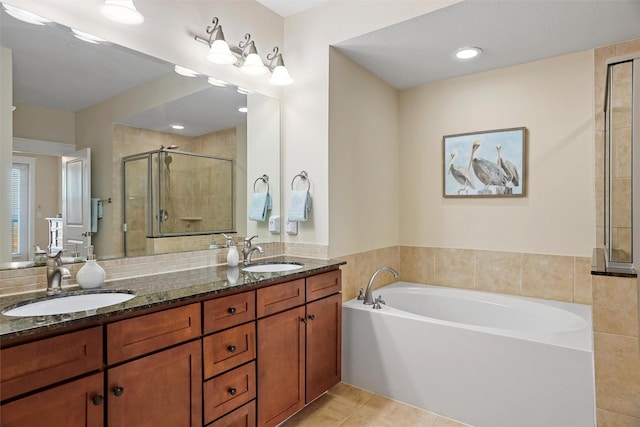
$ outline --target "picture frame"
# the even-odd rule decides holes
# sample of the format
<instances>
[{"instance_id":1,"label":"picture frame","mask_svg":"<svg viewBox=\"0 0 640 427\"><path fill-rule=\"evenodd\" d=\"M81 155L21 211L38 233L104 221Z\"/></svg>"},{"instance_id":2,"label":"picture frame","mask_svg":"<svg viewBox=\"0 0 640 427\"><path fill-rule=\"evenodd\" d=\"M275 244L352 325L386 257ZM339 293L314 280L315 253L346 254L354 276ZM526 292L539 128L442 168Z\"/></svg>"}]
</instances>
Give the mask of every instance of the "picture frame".
<instances>
[{"instance_id":1,"label":"picture frame","mask_svg":"<svg viewBox=\"0 0 640 427\"><path fill-rule=\"evenodd\" d=\"M514 128L491 130L443 136L443 198L492 197L524 197L526 193L526 127L521 127Z\"/></svg>"}]
</instances>

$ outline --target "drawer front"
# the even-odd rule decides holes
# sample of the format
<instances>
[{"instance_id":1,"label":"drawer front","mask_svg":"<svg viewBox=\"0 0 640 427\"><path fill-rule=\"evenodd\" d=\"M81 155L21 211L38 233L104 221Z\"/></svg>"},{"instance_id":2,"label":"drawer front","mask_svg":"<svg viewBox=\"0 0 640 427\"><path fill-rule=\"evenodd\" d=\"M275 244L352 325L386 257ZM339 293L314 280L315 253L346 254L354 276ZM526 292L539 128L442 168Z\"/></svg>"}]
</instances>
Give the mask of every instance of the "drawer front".
<instances>
[{"instance_id":1,"label":"drawer front","mask_svg":"<svg viewBox=\"0 0 640 427\"><path fill-rule=\"evenodd\" d=\"M208 336L203 339L204 365L204 374L205 380L240 365L255 359L256 347L255 322L252 322Z\"/></svg>"},{"instance_id":2,"label":"drawer front","mask_svg":"<svg viewBox=\"0 0 640 427\"><path fill-rule=\"evenodd\" d=\"M209 427L256 427L256 408L255 399L247 404L224 416L208 426Z\"/></svg>"},{"instance_id":3,"label":"drawer front","mask_svg":"<svg viewBox=\"0 0 640 427\"><path fill-rule=\"evenodd\" d=\"M341 270L336 270L325 273L309 277L306 280L306 301L313 301L337 293L341 292Z\"/></svg>"},{"instance_id":4,"label":"drawer front","mask_svg":"<svg viewBox=\"0 0 640 427\"><path fill-rule=\"evenodd\" d=\"M256 394L256 382L255 361L247 364L205 382L204 385L204 403L205 423L211 422L255 398Z\"/></svg>"},{"instance_id":5,"label":"drawer front","mask_svg":"<svg viewBox=\"0 0 640 427\"><path fill-rule=\"evenodd\" d=\"M193 304L185 306L145 315L113 323L107 325L107 361L111 364L126 360L163 348L189 340L200 336L201 332L200 309L200 304Z\"/></svg>"},{"instance_id":6,"label":"drawer front","mask_svg":"<svg viewBox=\"0 0 640 427\"><path fill-rule=\"evenodd\" d=\"M257 300L256 309L258 317L262 317L304 304L305 300L305 278L263 288L257 290Z\"/></svg>"},{"instance_id":7,"label":"drawer front","mask_svg":"<svg viewBox=\"0 0 640 427\"><path fill-rule=\"evenodd\" d=\"M250 321L255 319L255 292L251 291L207 301L204 304L204 330L205 334L217 331Z\"/></svg>"},{"instance_id":8,"label":"drawer front","mask_svg":"<svg viewBox=\"0 0 640 427\"><path fill-rule=\"evenodd\" d=\"M102 327L98 326L85 330L66 334L1 350L0 357L2 367L0 371L0 398L4 400L44 386L98 369L102 367L103 342L102 337Z\"/></svg>"}]
</instances>

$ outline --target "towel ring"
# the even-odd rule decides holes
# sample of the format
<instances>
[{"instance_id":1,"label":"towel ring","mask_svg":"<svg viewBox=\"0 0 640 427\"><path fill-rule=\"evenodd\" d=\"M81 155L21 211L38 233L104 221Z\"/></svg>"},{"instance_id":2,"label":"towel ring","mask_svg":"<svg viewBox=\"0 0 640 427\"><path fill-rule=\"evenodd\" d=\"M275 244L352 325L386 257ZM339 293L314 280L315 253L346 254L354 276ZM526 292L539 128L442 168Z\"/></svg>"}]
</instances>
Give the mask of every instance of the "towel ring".
<instances>
[{"instance_id":1,"label":"towel ring","mask_svg":"<svg viewBox=\"0 0 640 427\"><path fill-rule=\"evenodd\" d=\"M254 193L256 192L256 184L259 182L257 181L261 181L267 185L267 193L271 192L270 191L269 179L268 175L265 174L260 177L259 177L255 180L253 185Z\"/></svg>"},{"instance_id":2,"label":"towel ring","mask_svg":"<svg viewBox=\"0 0 640 427\"><path fill-rule=\"evenodd\" d=\"M307 172L303 170L302 172L294 176L291 183L291 188L293 191L294 187L294 183L297 178L299 178L307 182L307 191L311 190L310 189L310 181L309 181Z\"/></svg>"}]
</instances>

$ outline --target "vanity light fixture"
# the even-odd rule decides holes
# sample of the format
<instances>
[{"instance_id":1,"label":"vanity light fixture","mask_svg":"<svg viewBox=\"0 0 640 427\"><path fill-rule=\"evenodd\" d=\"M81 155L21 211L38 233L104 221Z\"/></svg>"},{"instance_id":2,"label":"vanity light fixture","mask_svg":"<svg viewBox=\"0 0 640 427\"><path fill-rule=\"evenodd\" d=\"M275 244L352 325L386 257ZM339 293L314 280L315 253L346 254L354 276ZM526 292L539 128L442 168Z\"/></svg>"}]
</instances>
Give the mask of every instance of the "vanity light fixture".
<instances>
[{"instance_id":1,"label":"vanity light fixture","mask_svg":"<svg viewBox=\"0 0 640 427\"><path fill-rule=\"evenodd\" d=\"M132 0L105 0L105 2L100 9L101 13L107 18L115 22L127 25L138 25L144 23L144 17L136 8Z\"/></svg>"},{"instance_id":2,"label":"vanity light fixture","mask_svg":"<svg viewBox=\"0 0 640 427\"><path fill-rule=\"evenodd\" d=\"M79 39L86 42L93 44L96 44L107 43L107 41L103 39L88 33L78 30L72 28L71 30L74 36Z\"/></svg>"},{"instance_id":3,"label":"vanity light fixture","mask_svg":"<svg viewBox=\"0 0 640 427\"><path fill-rule=\"evenodd\" d=\"M461 60L470 60L476 58L482 54L482 49L475 47L464 47L456 50L453 54L456 59Z\"/></svg>"},{"instance_id":4,"label":"vanity light fixture","mask_svg":"<svg viewBox=\"0 0 640 427\"><path fill-rule=\"evenodd\" d=\"M5 3L1 3L3 7L9 15L23 22L35 25L44 25L53 22L36 14L35 14L19 8L10 5Z\"/></svg>"},{"instance_id":5,"label":"vanity light fixture","mask_svg":"<svg viewBox=\"0 0 640 427\"><path fill-rule=\"evenodd\" d=\"M206 58L210 62L223 65L228 64L234 64L237 60L236 56L232 53L228 44L225 39L223 31L218 18L214 17L212 21L213 26L208 26L205 31L210 35L206 42L209 46L209 51Z\"/></svg>"},{"instance_id":6,"label":"vanity light fixture","mask_svg":"<svg viewBox=\"0 0 640 427\"><path fill-rule=\"evenodd\" d=\"M283 59L278 47L274 48L272 53L267 56L268 65L264 62L258 54L256 46L249 33L246 33L243 40L236 46L231 46L225 41L221 26L218 17L214 17L212 21L213 26L209 26L205 29L209 37L205 38L196 35L194 40L209 45L209 51L206 58L211 62L218 64L232 64L239 68L243 73L253 76L261 76L269 72L273 73L269 83L282 86L291 84L294 80L290 75L284 64Z\"/></svg>"},{"instance_id":7,"label":"vanity light fixture","mask_svg":"<svg viewBox=\"0 0 640 427\"><path fill-rule=\"evenodd\" d=\"M179 65L175 65L174 67L174 71L178 74L187 77L194 77L198 76L199 73L190 69L183 67Z\"/></svg>"}]
</instances>

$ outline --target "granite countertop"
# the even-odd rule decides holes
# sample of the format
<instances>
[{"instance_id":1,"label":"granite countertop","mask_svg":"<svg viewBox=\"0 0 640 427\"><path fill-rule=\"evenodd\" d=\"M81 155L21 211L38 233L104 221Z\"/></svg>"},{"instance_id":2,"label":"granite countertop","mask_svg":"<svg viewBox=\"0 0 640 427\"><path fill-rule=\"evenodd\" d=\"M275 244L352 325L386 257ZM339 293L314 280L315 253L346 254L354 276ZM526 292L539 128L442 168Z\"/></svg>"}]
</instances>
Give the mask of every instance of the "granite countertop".
<instances>
[{"instance_id":1,"label":"granite countertop","mask_svg":"<svg viewBox=\"0 0 640 427\"><path fill-rule=\"evenodd\" d=\"M325 260L285 256L257 260L251 264L272 263L303 263L302 269L275 273L252 273L241 271L241 266L232 268L225 265L201 268L109 281L105 282L103 289L133 291L137 296L126 302L93 310L60 315L25 317L11 317L0 313L0 343L11 340L54 331L64 328L84 324L99 323L109 319L135 312L182 302L194 301L220 294L249 290L287 280L292 280L334 269L346 262L337 260ZM38 292L0 297L0 312L15 305L46 296L45 290ZM67 290L79 290L78 286Z\"/></svg>"}]
</instances>

